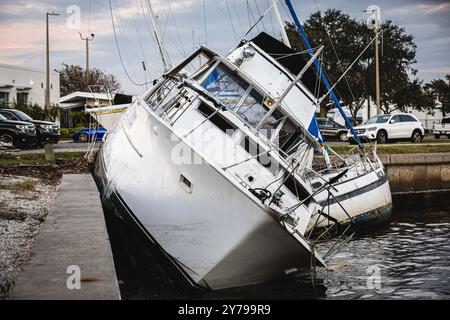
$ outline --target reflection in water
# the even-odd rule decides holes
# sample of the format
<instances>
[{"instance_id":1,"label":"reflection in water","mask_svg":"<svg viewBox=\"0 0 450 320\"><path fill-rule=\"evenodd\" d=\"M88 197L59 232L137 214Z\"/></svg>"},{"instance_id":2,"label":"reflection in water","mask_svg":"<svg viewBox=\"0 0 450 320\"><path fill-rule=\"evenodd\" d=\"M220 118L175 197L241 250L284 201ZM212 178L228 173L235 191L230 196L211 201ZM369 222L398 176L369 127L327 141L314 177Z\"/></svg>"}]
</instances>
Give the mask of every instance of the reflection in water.
<instances>
[{"instance_id":1,"label":"reflection in water","mask_svg":"<svg viewBox=\"0 0 450 320\"><path fill-rule=\"evenodd\" d=\"M431 212L422 211L414 213L410 212L398 212L394 214L393 220L390 224L370 233L360 236L349 244L332 259L331 263L346 263L348 266L336 272L325 272L321 274L328 289L326 293L327 298L338 298L353 299L357 298L380 299L388 298L393 299L450 299L450 210L435 211ZM378 271L379 277L378 283L374 278L374 270Z\"/></svg>"},{"instance_id":2,"label":"reflection in water","mask_svg":"<svg viewBox=\"0 0 450 320\"><path fill-rule=\"evenodd\" d=\"M168 270L166 265L162 265L157 253L146 249L148 245L135 232L113 218L108 218L108 227L112 243L115 261L123 299L172 299L176 298L197 299L450 299L450 210L442 210L411 212L395 212L391 223L360 235L344 247L330 262L331 271L317 269L316 279L312 279L311 272L299 271L262 285L208 292L200 292L180 284L175 277L175 272ZM330 244L321 244L319 250L326 251Z\"/></svg>"}]
</instances>

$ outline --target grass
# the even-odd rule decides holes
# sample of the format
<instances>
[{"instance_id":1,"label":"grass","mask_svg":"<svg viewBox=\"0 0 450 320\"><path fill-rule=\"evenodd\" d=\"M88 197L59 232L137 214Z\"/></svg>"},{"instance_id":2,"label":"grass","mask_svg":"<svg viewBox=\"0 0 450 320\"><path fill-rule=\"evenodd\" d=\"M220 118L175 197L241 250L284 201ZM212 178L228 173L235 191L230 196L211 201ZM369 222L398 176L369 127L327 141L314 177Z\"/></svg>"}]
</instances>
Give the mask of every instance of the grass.
<instances>
[{"instance_id":1,"label":"grass","mask_svg":"<svg viewBox=\"0 0 450 320\"><path fill-rule=\"evenodd\" d=\"M427 153L450 153L450 144L446 144L444 145L439 143L429 144L427 145L424 141L424 144L386 144L377 146L377 154L404 154ZM344 144L337 144L330 147L339 154L346 154L355 147L354 145Z\"/></svg>"},{"instance_id":2,"label":"grass","mask_svg":"<svg viewBox=\"0 0 450 320\"><path fill-rule=\"evenodd\" d=\"M26 153L24 154L20 154L16 155L12 154L4 155L0 155L0 166L6 166L29 165L46 165L49 163L45 159L45 153ZM85 153L86 152L55 152L56 161L68 161L82 159Z\"/></svg>"},{"instance_id":3,"label":"grass","mask_svg":"<svg viewBox=\"0 0 450 320\"><path fill-rule=\"evenodd\" d=\"M0 183L0 189L7 190L16 191L14 192L27 191L34 191L37 184L37 181L33 180L24 180L26 181L22 181L10 183Z\"/></svg>"}]
</instances>

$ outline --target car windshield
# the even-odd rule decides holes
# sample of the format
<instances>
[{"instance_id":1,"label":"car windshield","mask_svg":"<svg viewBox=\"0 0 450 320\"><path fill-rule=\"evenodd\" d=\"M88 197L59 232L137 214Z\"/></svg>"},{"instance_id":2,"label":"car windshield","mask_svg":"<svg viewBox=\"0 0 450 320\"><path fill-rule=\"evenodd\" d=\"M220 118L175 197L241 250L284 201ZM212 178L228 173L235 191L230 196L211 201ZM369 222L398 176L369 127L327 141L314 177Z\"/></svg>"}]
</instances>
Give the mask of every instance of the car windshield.
<instances>
[{"instance_id":1,"label":"car windshield","mask_svg":"<svg viewBox=\"0 0 450 320\"><path fill-rule=\"evenodd\" d=\"M391 115L381 115L373 117L372 118L368 120L365 124L370 124L385 123L389 120L390 116Z\"/></svg>"},{"instance_id":2,"label":"car windshield","mask_svg":"<svg viewBox=\"0 0 450 320\"><path fill-rule=\"evenodd\" d=\"M4 116L0 114L0 120L5 121L3 120L7 120Z\"/></svg>"},{"instance_id":3,"label":"car windshield","mask_svg":"<svg viewBox=\"0 0 450 320\"><path fill-rule=\"evenodd\" d=\"M29 116L23 112L16 110L18 111L14 111L14 113L18 118L19 116L20 120L25 121L32 121L33 119Z\"/></svg>"}]
</instances>

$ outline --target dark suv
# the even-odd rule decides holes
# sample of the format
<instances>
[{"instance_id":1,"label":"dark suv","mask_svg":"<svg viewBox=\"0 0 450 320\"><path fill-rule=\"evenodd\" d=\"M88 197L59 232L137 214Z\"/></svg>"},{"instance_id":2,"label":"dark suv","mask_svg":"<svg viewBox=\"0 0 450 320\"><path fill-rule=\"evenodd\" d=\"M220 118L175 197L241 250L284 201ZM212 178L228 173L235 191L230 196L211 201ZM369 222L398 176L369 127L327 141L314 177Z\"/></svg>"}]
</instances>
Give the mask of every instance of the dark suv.
<instances>
[{"instance_id":1,"label":"dark suv","mask_svg":"<svg viewBox=\"0 0 450 320\"><path fill-rule=\"evenodd\" d=\"M318 125L321 133L324 136L330 138L334 138L338 139L343 142L348 141L347 135L348 131L347 128L330 119L326 118L317 118Z\"/></svg>"},{"instance_id":2,"label":"dark suv","mask_svg":"<svg viewBox=\"0 0 450 320\"><path fill-rule=\"evenodd\" d=\"M25 113L19 110L13 109L0 109L0 114L9 120L23 121L32 123L36 126L37 136L37 140L38 146L48 142L53 143L57 143L60 139L60 129L58 125L52 122L36 120L33 119Z\"/></svg>"},{"instance_id":3,"label":"dark suv","mask_svg":"<svg viewBox=\"0 0 450 320\"><path fill-rule=\"evenodd\" d=\"M33 147L36 143L36 128L34 124L28 122L9 120L0 114L0 145L4 145L8 146L11 145L17 148L22 148Z\"/></svg>"}]
</instances>

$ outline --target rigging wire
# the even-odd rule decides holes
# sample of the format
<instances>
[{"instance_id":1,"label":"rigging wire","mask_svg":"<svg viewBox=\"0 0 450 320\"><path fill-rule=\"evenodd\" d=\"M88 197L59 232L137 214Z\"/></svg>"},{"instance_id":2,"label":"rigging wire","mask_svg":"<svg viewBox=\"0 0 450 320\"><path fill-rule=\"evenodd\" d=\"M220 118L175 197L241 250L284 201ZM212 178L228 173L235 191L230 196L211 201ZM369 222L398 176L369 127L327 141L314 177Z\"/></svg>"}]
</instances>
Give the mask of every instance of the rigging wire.
<instances>
[{"instance_id":1,"label":"rigging wire","mask_svg":"<svg viewBox=\"0 0 450 320\"><path fill-rule=\"evenodd\" d=\"M330 43L335 56L336 56L338 63L339 68L340 66L341 72L342 72L346 71L345 70L343 66L340 58L338 55L333 42L331 38L331 36L327 27L325 23L323 23L324 28L327 35L328 39ZM344 78L349 90L353 100L356 100L352 90L349 82L347 76L344 77ZM322 19L322 14L318 3L317 0L313 0L319 13L320 17L321 21Z\"/></svg>"},{"instance_id":2,"label":"rigging wire","mask_svg":"<svg viewBox=\"0 0 450 320\"><path fill-rule=\"evenodd\" d=\"M235 30L233 21L229 5L228 0L225 0L228 14L231 24L231 25L236 42L237 40L236 32Z\"/></svg>"},{"instance_id":3,"label":"rigging wire","mask_svg":"<svg viewBox=\"0 0 450 320\"><path fill-rule=\"evenodd\" d=\"M231 19L231 16L228 4L228 0L226 0L226 2L228 9L228 16L227 14L221 7L218 2L218 0L215 0L217 6L219 10L226 19L228 19L228 23L229 23L232 29L234 36L236 42L238 40L237 36L233 23Z\"/></svg>"},{"instance_id":4,"label":"rigging wire","mask_svg":"<svg viewBox=\"0 0 450 320\"><path fill-rule=\"evenodd\" d=\"M241 15L239 14L241 11L242 10L238 10L236 3L236 0L233 0L233 6L235 11L237 15L240 28L240 34L243 34L244 32L244 28L241 20Z\"/></svg>"},{"instance_id":5,"label":"rigging wire","mask_svg":"<svg viewBox=\"0 0 450 320\"><path fill-rule=\"evenodd\" d=\"M256 10L257 10L259 16L261 16L261 12L259 8L257 0L254 0L256 6ZM265 26L264 19L261 19L262 27L265 32L267 30Z\"/></svg>"},{"instance_id":6,"label":"rigging wire","mask_svg":"<svg viewBox=\"0 0 450 320\"><path fill-rule=\"evenodd\" d=\"M120 32L118 32L121 36L122 40L123 38L126 43L125 47L129 50L125 51L122 50L124 61L127 57L126 53L131 51L131 57L138 57L139 55L136 51L135 47L130 39L124 27L125 25L123 22L122 15L120 11L120 8L118 0L116 0L115 12L116 20L116 29ZM133 75L135 79L140 77L135 76L137 75L136 74L132 68L130 71ZM112 6L114 12L114 5L113 7ZM133 60L135 59L130 59Z\"/></svg>"},{"instance_id":7,"label":"rigging wire","mask_svg":"<svg viewBox=\"0 0 450 320\"><path fill-rule=\"evenodd\" d=\"M251 9L251 7L248 1L249 0L246 0L247 12L247 14L249 18L249 27L251 30L255 25L258 33L260 33L258 25L257 27L257 22L255 18ZM250 16L253 20L253 23L250 18ZM253 27L252 26L253 24Z\"/></svg>"},{"instance_id":8,"label":"rigging wire","mask_svg":"<svg viewBox=\"0 0 450 320\"><path fill-rule=\"evenodd\" d=\"M123 60L122 54L118 41L116 32L116 28L114 20L113 9L112 4L112 0L109 0L109 3L111 18L113 28L113 32L115 41L116 47L118 51L119 58L121 62L123 69L127 77L134 85L139 86L143 86L149 83L151 82L149 82L140 84L133 80L127 70Z\"/></svg>"}]
</instances>

